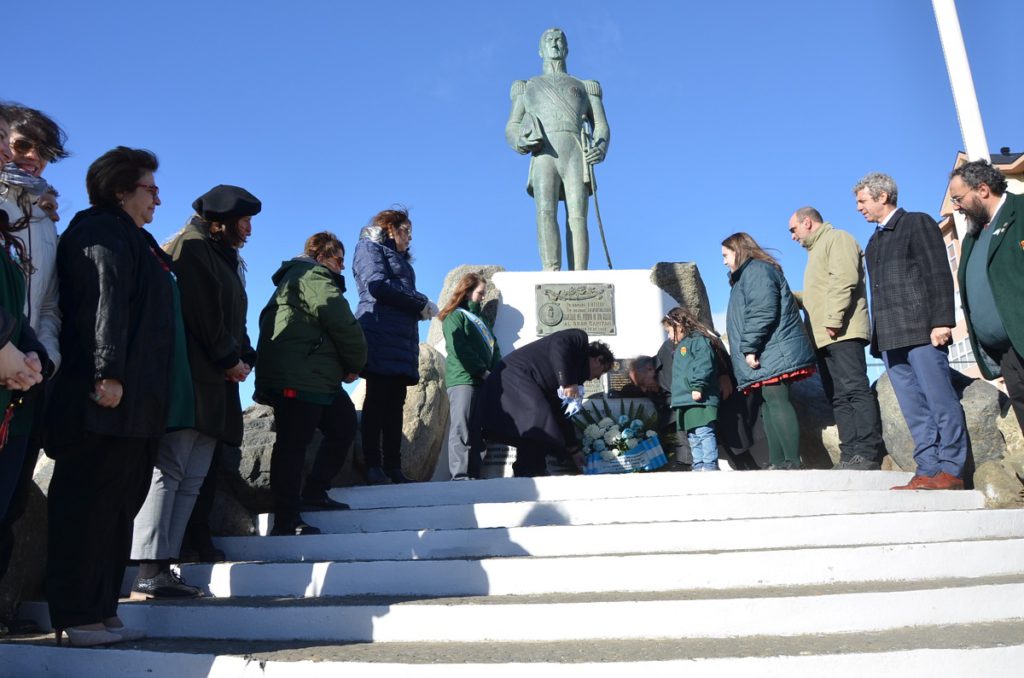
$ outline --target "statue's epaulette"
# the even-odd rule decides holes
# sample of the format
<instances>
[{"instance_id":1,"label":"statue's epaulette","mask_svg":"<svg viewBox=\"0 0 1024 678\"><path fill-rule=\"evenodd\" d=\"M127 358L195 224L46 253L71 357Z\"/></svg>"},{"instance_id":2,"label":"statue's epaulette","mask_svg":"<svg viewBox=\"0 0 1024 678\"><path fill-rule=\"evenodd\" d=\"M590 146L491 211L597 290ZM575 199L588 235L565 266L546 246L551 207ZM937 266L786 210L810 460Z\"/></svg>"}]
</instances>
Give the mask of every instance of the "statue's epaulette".
<instances>
[{"instance_id":1,"label":"statue's epaulette","mask_svg":"<svg viewBox=\"0 0 1024 678\"><path fill-rule=\"evenodd\" d=\"M601 97L602 93L601 87L598 81L594 80L584 80L583 83L588 95L592 96Z\"/></svg>"},{"instance_id":2,"label":"statue's epaulette","mask_svg":"<svg viewBox=\"0 0 1024 678\"><path fill-rule=\"evenodd\" d=\"M527 81L523 80L514 80L511 87L510 98L515 98L518 96L522 96L526 91Z\"/></svg>"}]
</instances>

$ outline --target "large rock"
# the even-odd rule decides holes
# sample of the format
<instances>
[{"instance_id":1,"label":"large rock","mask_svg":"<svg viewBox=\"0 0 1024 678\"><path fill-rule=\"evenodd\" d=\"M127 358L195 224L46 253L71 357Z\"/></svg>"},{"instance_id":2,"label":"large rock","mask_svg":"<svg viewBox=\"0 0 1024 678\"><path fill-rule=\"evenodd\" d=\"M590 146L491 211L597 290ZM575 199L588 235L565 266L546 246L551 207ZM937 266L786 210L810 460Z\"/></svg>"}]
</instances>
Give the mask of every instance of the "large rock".
<instances>
[{"instance_id":1,"label":"large rock","mask_svg":"<svg viewBox=\"0 0 1024 678\"><path fill-rule=\"evenodd\" d=\"M819 374L816 374L808 378L792 383L790 387L790 396L798 417L800 428L800 454L804 468L819 469L830 469L839 459L840 455L838 434L831 405L825 394Z\"/></svg>"},{"instance_id":2,"label":"large rock","mask_svg":"<svg viewBox=\"0 0 1024 678\"><path fill-rule=\"evenodd\" d=\"M449 417L449 404L444 382L444 357L429 344L421 344L419 348L419 367L420 379L418 384L408 388L403 417L402 466L406 475L415 480L424 481L431 480L444 443Z\"/></svg>"},{"instance_id":3,"label":"large rock","mask_svg":"<svg viewBox=\"0 0 1024 678\"><path fill-rule=\"evenodd\" d=\"M691 262L660 262L652 266L650 278L652 283L663 290L681 306L697 314L698 318L708 326L713 327L712 313L706 289L699 272L696 264Z\"/></svg>"},{"instance_id":4,"label":"large rock","mask_svg":"<svg viewBox=\"0 0 1024 678\"><path fill-rule=\"evenodd\" d=\"M997 424L999 429L1003 436L1006 447L1004 459L1017 476L1024 478L1024 436L1022 432L1020 423L1007 402L1007 406L999 417Z\"/></svg>"},{"instance_id":5,"label":"large rock","mask_svg":"<svg viewBox=\"0 0 1024 678\"><path fill-rule=\"evenodd\" d=\"M988 461L978 465L973 477L974 487L985 495L986 505L990 508L1019 508L1024 507L1024 486L1017 477L1011 466L1005 461Z\"/></svg>"},{"instance_id":6,"label":"large rock","mask_svg":"<svg viewBox=\"0 0 1024 678\"><path fill-rule=\"evenodd\" d=\"M505 271L504 267L496 265L461 265L448 272L445 278L443 286L437 301L438 306L442 308L447 304L454 289L458 283L466 273L474 272L482 275L488 284L482 307L482 316L493 325L498 310L499 294L497 288L490 282L495 273ZM444 342L444 338L441 321L435 318L431 320L426 343L432 346L436 346Z\"/></svg>"}]
</instances>

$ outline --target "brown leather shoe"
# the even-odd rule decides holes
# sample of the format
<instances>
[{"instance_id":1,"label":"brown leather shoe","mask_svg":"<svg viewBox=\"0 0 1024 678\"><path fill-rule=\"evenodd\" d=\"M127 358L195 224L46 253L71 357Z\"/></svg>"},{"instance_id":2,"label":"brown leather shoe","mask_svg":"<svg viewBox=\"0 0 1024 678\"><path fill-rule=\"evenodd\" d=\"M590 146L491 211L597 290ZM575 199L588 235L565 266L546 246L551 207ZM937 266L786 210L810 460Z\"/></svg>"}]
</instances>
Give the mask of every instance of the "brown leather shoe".
<instances>
[{"instance_id":1,"label":"brown leather shoe","mask_svg":"<svg viewBox=\"0 0 1024 678\"><path fill-rule=\"evenodd\" d=\"M920 489L939 490L960 490L964 489L963 479L944 472L939 472L936 476L929 478L929 482Z\"/></svg>"},{"instance_id":2,"label":"brown leather shoe","mask_svg":"<svg viewBox=\"0 0 1024 678\"><path fill-rule=\"evenodd\" d=\"M894 490L912 490L935 489L928 486L934 478L924 475L915 475L907 484L899 486L894 486L889 489Z\"/></svg>"}]
</instances>

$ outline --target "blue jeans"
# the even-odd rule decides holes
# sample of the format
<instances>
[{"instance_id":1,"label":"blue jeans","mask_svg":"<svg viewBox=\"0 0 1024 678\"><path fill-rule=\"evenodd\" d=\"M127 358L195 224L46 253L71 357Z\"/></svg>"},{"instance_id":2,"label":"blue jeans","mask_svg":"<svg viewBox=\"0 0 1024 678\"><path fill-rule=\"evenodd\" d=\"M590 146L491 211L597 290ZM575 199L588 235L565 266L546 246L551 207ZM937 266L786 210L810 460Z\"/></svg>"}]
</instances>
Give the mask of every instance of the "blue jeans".
<instances>
[{"instance_id":1,"label":"blue jeans","mask_svg":"<svg viewBox=\"0 0 1024 678\"><path fill-rule=\"evenodd\" d=\"M707 425L698 427L687 432L687 436L693 459L692 470L719 470L718 461L718 448L714 425Z\"/></svg>"},{"instance_id":2,"label":"blue jeans","mask_svg":"<svg viewBox=\"0 0 1024 678\"><path fill-rule=\"evenodd\" d=\"M914 457L918 475L934 476L941 471L957 477L961 476L966 461L968 437L963 410L958 396L952 385L947 351L927 344L884 351L883 357L892 387L915 444Z\"/></svg>"}]
</instances>

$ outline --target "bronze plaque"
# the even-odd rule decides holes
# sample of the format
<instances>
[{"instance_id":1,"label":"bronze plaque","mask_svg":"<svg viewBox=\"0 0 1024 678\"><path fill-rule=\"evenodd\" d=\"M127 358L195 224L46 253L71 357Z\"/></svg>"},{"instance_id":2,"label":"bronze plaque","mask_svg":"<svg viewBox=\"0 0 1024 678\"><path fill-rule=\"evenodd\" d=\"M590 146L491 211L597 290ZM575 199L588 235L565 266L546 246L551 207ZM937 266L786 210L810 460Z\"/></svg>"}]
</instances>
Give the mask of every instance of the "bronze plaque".
<instances>
[{"instance_id":1,"label":"bronze plaque","mask_svg":"<svg viewBox=\"0 0 1024 678\"><path fill-rule=\"evenodd\" d=\"M614 307L614 284L536 284L537 336L543 336L565 329L582 329L592 336L611 336L616 334Z\"/></svg>"}]
</instances>

